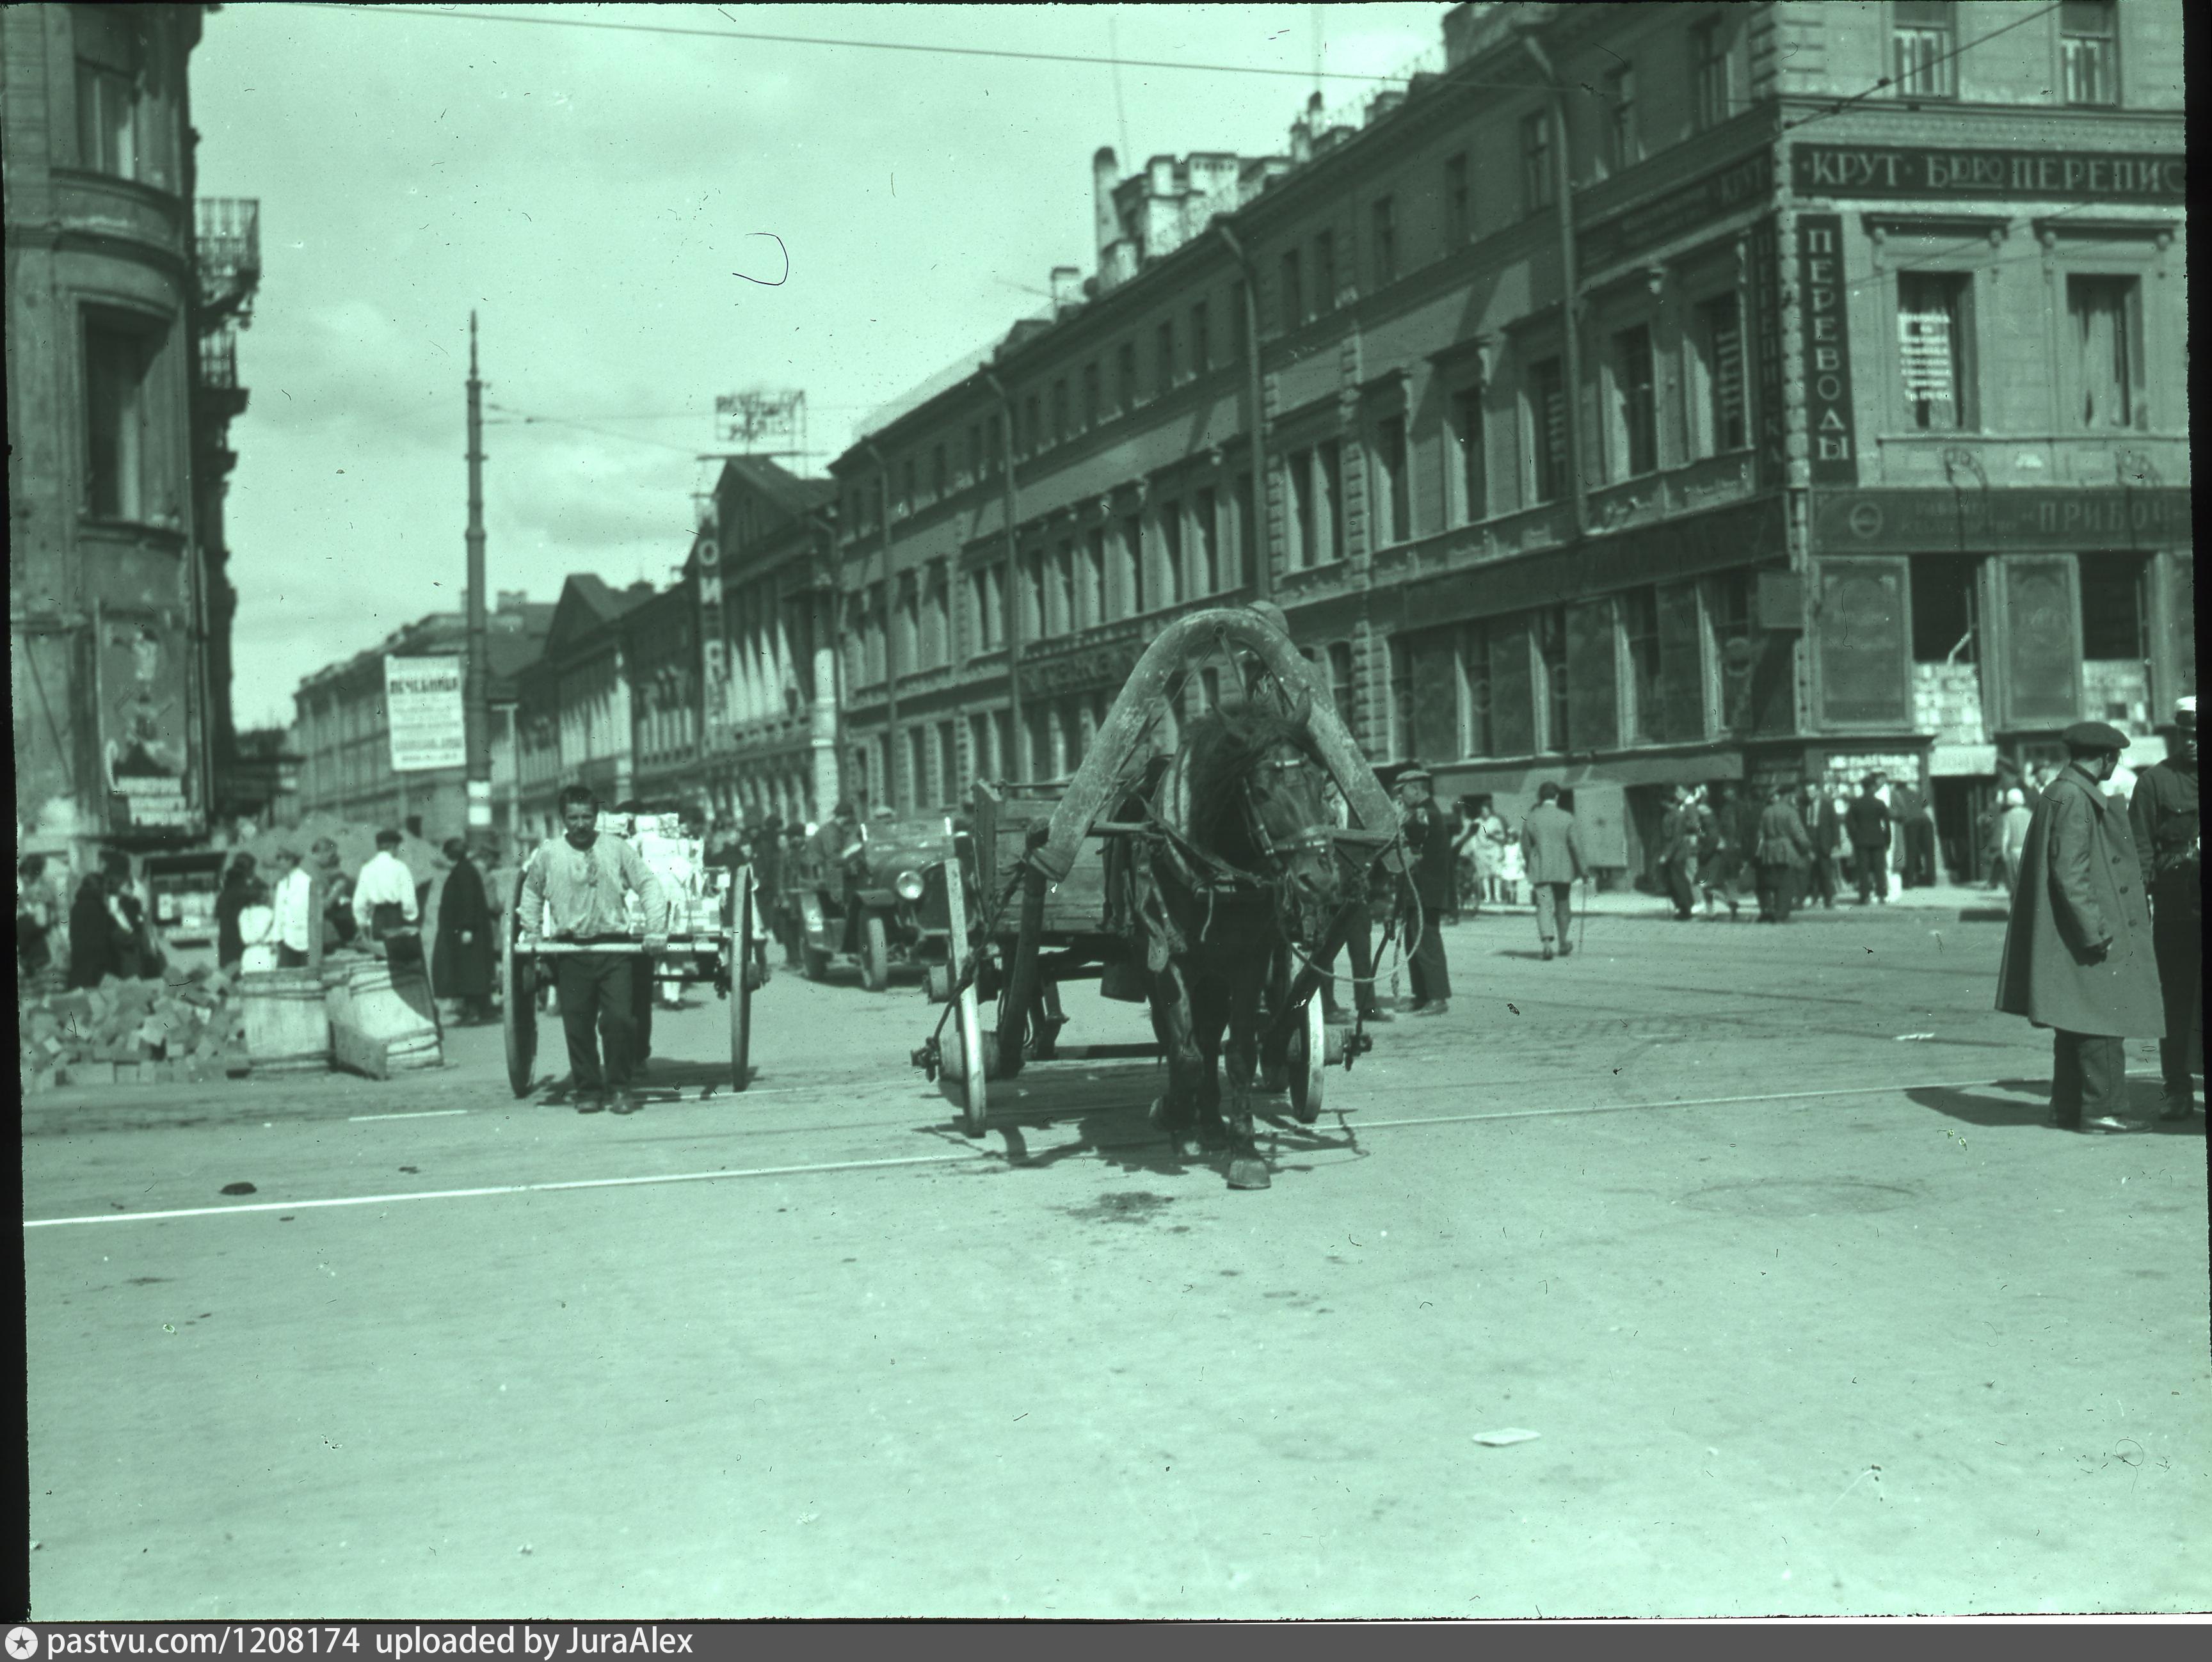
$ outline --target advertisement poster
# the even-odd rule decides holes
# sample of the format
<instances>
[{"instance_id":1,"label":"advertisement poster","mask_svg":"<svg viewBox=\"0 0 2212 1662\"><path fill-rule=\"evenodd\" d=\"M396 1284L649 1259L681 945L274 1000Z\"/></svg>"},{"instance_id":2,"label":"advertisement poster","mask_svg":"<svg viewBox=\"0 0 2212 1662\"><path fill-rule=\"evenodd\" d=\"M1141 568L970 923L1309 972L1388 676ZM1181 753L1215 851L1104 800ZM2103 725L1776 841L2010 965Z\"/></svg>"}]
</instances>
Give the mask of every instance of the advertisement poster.
<instances>
[{"instance_id":1,"label":"advertisement poster","mask_svg":"<svg viewBox=\"0 0 2212 1662\"><path fill-rule=\"evenodd\" d=\"M186 664L178 643L151 621L108 619L101 625L99 641L102 781L108 794L110 826L115 831L197 829L197 819L186 784L189 765Z\"/></svg>"},{"instance_id":2,"label":"advertisement poster","mask_svg":"<svg viewBox=\"0 0 2212 1662\"><path fill-rule=\"evenodd\" d=\"M385 659L386 713L392 768L395 772L463 767L465 763L465 725L463 687L463 660L459 656L392 657Z\"/></svg>"}]
</instances>

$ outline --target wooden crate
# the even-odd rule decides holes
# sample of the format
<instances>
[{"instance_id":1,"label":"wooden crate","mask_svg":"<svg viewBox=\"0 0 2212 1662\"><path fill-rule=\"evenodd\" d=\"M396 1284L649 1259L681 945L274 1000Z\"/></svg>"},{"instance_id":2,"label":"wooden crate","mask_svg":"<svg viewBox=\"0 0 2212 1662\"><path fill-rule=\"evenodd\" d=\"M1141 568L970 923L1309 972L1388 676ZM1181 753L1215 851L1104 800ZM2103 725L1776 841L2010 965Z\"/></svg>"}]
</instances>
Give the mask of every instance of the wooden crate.
<instances>
[{"instance_id":1,"label":"wooden crate","mask_svg":"<svg viewBox=\"0 0 2212 1662\"><path fill-rule=\"evenodd\" d=\"M1033 828L1048 824L1058 804L1058 794L1024 790L1010 792L985 781L975 787L974 819L979 890L969 904L980 909L994 903L1018 866ZM1046 937L1098 934L1104 930L1105 888L1103 839L1092 835L1085 840L1066 880L1047 890L1042 925ZM1018 931L1019 895L1000 913L998 934L1009 938Z\"/></svg>"}]
</instances>

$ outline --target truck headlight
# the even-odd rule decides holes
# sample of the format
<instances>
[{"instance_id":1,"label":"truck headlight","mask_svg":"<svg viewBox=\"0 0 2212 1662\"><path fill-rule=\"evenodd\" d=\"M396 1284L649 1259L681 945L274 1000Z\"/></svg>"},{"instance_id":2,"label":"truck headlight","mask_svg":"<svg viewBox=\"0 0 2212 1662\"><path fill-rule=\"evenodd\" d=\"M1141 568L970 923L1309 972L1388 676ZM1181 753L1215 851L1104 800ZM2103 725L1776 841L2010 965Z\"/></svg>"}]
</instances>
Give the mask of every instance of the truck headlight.
<instances>
[{"instance_id":1,"label":"truck headlight","mask_svg":"<svg viewBox=\"0 0 2212 1662\"><path fill-rule=\"evenodd\" d=\"M905 870L899 873L895 885L897 894L908 902L921 900L924 891L923 879L920 874L912 870Z\"/></svg>"}]
</instances>

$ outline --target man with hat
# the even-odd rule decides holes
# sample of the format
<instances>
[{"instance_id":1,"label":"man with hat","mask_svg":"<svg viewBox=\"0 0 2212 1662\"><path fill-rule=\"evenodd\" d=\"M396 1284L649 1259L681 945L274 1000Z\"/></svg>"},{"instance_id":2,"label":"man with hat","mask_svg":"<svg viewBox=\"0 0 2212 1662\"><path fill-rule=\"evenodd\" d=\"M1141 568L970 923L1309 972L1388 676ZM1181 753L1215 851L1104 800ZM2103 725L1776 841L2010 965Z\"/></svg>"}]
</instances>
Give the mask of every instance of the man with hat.
<instances>
[{"instance_id":1,"label":"man with hat","mask_svg":"<svg viewBox=\"0 0 2212 1662\"><path fill-rule=\"evenodd\" d=\"M2054 1030L2054 1075L2050 1125L2063 1131L2106 1131L2130 1129L2118 1115L2125 1102L2125 1038L2166 1034L2166 1027L2141 872L2127 813L2100 790L2129 742L2124 734L2103 723L2083 721L2062 734L2069 763L2042 794L2026 835L2000 968L1996 1008Z\"/></svg>"},{"instance_id":2,"label":"man with hat","mask_svg":"<svg viewBox=\"0 0 2212 1662\"><path fill-rule=\"evenodd\" d=\"M2142 770L2134 789L2128 816L2138 854L2148 869L2153 948L2162 992L2166 1031L2160 1042L2164 1121L2186 1121L2195 1110L2194 1071L2201 1071L2202 963L2199 796L2195 734L2197 699L2192 695L2179 700L2166 760Z\"/></svg>"},{"instance_id":3,"label":"man with hat","mask_svg":"<svg viewBox=\"0 0 2212 1662\"><path fill-rule=\"evenodd\" d=\"M1409 851L1413 859L1412 883L1420 914L1408 966L1414 1016L1439 1016L1448 1013L1450 981L1440 929L1442 916L1450 903L1452 847L1458 827L1435 804L1431 773L1417 761L1399 774L1395 782Z\"/></svg>"}]
</instances>

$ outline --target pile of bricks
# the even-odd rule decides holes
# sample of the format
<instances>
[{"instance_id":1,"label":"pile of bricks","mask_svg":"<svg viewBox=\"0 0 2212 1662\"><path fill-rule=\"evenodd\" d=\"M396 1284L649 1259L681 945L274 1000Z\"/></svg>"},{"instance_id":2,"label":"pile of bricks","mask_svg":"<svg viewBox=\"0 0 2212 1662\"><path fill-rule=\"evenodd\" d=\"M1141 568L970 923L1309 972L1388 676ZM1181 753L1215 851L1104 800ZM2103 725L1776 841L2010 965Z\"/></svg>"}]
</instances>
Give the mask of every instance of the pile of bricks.
<instances>
[{"instance_id":1,"label":"pile of bricks","mask_svg":"<svg viewBox=\"0 0 2212 1662\"><path fill-rule=\"evenodd\" d=\"M20 1000L19 1025L22 1082L27 1093L64 1084L126 1083L163 1083L244 1077L250 1071L242 1010L233 995L232 977L202 967L171 980L119 980L109 976L96 988L34 993Z\"/></svg>"}]
</instances>

